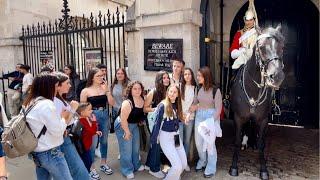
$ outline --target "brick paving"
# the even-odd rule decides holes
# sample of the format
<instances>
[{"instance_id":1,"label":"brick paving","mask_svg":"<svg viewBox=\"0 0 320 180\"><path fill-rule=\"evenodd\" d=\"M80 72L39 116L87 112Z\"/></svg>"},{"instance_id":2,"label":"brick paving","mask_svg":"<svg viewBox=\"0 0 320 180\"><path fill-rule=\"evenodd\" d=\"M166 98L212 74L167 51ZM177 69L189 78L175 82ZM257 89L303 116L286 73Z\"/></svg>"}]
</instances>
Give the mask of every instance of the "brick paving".
<instances>
[{"instance_id":1,"label":"brick paving","mask_svg":"<svg viewBox=\"0 0 320 180\"><path fill-rule=\"evenodd\" d=\"M267 145L266 152L268 171L269 169L270 179L286 179L290 180L309 179L319 179L319 130L311 129L302 129L283 127L269 126L266 145ZM233 139L231 121L225 121L223 124L224 137L217 140L218 162L217 166L218 168L216 175L212 179L234 180L235 179L259 179L259 170L258 151L253 151L251 148L240 152L239 161L239 176L235 178L228 175L228 170L231 164L233 147L232 143ZM8 161L8 165L9 179L13 180L28 179L35 179L33 162L24 157L19 158ZM110 160L109 164L114 170L114 174L110 176L102 175L102 179L126 179L120 174L119 167L119 161L117 160L118 152L118 146L116 138L114 134L110 135L109 154ZM183 173L182 180L193 180L204 179L201 173L195 173L193 169L190 173ZM149 180L154 178L146 172L142 172L136 173L136 179ZM141 152L142 158L144 161L146 154Z\"/></svg>"}]
</instances>

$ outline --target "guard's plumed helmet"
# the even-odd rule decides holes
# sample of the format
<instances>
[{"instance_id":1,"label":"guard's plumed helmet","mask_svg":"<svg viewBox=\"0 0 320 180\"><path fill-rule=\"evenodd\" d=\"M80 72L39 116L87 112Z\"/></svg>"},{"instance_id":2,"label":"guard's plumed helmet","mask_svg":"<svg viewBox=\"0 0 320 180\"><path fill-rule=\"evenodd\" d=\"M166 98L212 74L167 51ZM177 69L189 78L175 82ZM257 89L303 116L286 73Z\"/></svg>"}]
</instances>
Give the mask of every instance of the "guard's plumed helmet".
<instances>
[{"instance_id":1,"label":"guard's plumed helmet","mask_svg":"<svg viewBox=\"0 0 320 180\"><path fill-rule=\"evenodd\" d=\"M250 20L255 19L255 16L253 11L249 10L247 11L246 12L244 18L244 20Z\"/></svg>"}]
</instances>

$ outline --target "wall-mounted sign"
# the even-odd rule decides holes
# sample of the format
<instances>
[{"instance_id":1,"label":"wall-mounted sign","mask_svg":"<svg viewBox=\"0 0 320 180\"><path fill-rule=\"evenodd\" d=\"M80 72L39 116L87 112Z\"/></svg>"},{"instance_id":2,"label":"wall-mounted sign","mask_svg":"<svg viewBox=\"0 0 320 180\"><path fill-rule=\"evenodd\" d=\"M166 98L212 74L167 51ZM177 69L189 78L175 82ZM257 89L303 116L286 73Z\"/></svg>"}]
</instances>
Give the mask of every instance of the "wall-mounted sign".
<instances>
[{"instance_id":1,"label":"wall-mounted sign","mask_svg":"<svg viewBox=\"0 0 320 180\"><path fill-rule=\"evenodd\" d=\"M177 58L183 59L183 39L144 39L144 70L155 71L163 70L170 71L171 71L171 58L174 54Z\"/></svg>"},{"instance_id":2,"label":"wall-mounted sign","mask_svg":"<svg viewBox=\"0 0 320 180\"><path fill-rule=\"evenodd\" d=\"M44 51L40 51L40 58L41 68L45 66L50 68L53 69L54 67L53 51L51 50L46 50Z\"/></svg>"},{"instance_id":3,"label":"wall-mounted sign","mask_svg":"<svg viewBox=\"0 0 320 180\"><path fill-rule=\"evenodd\" d=\"M85 72L87 72L88 73L91 68L96 67L96 65L102 63L102 48L84 48L85 67Z\"/></svg>"}]
</instances>

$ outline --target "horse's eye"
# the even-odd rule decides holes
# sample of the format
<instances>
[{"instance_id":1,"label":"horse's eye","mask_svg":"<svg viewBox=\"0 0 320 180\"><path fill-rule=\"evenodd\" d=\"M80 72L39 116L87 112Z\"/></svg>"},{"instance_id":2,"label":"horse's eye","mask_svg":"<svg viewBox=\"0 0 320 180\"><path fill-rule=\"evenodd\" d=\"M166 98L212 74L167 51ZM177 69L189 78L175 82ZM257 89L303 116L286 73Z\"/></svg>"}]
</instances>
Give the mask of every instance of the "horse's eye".
<instances>
[{"instance_id":1,"label":"horse's eye","mask_svg":"<svg viewBox=\"0 0 320 180\"><path fill-rule=\"evenodd\" d=\"M265 46L261 46L260 49L263 53L264 52L266 51L266 47Z\"/></svg>"}]
</instances>

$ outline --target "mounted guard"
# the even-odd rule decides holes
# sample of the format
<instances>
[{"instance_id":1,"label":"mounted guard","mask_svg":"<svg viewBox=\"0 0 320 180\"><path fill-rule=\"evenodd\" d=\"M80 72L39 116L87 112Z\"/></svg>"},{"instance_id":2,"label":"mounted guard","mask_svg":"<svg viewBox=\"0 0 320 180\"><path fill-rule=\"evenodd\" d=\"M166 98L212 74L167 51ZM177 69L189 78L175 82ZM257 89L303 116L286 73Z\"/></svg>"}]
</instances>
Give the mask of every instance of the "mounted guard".
<instances>
[{"instance_id":1,"label":"mounted guard","mask_svg":"<svg viewBox=\"0 0 320 180\"><path fill-rule=\"evenodd\" d=\"M244 28L238 31L237 32L234 37L233 40L232 44L229 50L231 54L231 58L235 60L232 66L232 69L237 69L242 65L246 63L251 57L253 53L253 48L256 42L258 35L257 31L258 25L258 20L254 5L253 0L249 0L249 7L245 14L244 19L243 17L245 25Z\"/></svg>"}]
</instances>

